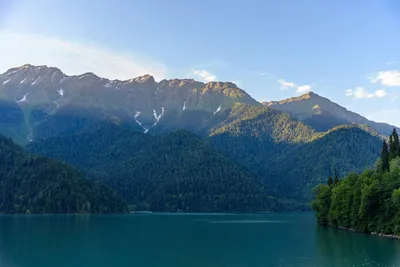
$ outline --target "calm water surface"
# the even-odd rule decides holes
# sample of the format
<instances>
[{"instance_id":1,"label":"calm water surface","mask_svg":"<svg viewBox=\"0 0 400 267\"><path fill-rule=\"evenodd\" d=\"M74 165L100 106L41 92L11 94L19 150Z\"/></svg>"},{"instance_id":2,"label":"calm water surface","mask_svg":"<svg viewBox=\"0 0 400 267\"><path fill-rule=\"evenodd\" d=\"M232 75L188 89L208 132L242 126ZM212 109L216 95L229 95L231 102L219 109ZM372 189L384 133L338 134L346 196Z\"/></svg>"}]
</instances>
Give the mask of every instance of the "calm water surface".
<instances>
[{"instance_id":1,"label":"calm water surface","mask_svg":"<svg viewBox=\"0 0 400 267\"><path fill-rule=\"evenodd\" d=\"M313 214L291 213L293 214L253 214L249 215L227 214L160 214L113 216L0 216L0 267L7 267L118 267L132 266L137 267L263 267L269 266L302 267L324 266L328 267L365 266L400 266L400 241L332 229L316 227Z\"/></svg>"}]
</instances>

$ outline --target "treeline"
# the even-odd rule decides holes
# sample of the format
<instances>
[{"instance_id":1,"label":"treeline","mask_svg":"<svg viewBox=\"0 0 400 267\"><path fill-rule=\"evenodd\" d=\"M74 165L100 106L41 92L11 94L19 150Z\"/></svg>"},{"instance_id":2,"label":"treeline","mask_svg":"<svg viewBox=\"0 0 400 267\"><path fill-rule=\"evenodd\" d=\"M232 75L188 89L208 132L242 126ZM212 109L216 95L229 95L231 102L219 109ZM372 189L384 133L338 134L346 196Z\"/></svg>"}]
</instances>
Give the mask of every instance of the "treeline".
<instances>
[{"instance_id":1,"label":"treeline","mask_svg":"<svg viewBox=\"0 0 400 267\"><path fill-rule=\"evenodd\" d=\"M21 148L8 139L0 135L0 213L11 214L58 214L91 213L103 214L114 213L123 213L127 211L126 203L115 192L105 186L87 179L82 176L79 172L68 166L47 158L31 156Z\"/></svg>"},{"instance_id":2,"label":"treeline","mask_svg":"<svg viewBox=\"0 0 400 267\"><path fill-rule=\"evenodd\" d=\"M400 235L400 150L399 137L395 129L387 142L384 140L382 148L381 157L377 162L374 169L364 171L360 176L354 173L349 175L342 180L329 178L327 184L321 184L314 188L315 198L312 202L312 208L315 210L318 224L324 226L349 228L358 231Z\"/></svg>"}]
</instances>

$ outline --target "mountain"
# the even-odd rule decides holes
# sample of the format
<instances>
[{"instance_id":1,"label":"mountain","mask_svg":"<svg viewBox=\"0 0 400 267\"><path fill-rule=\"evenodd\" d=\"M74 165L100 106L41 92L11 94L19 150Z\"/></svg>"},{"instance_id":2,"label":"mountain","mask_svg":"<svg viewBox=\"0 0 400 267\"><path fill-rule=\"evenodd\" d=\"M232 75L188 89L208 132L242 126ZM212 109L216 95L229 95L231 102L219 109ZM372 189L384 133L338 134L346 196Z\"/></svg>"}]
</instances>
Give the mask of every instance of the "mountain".
<instances>
[{"instance_id":1,"label":"mountain","mask_svg":"<svg viewBox=\"0 0 400 267\"><path fill-rule=\"evenodd\" d=\"M307 202L312 198L311 189L337 170L341 176L351 172L358 172L373 165L380 154L382 137L392 131L393 126L372 122L314 93L310 93L283 101L260 104L233 83L219 82L202 83L189 79L178 79L156 82L152 76L147 75L124 81L103 79L91 73L75 76L67 76L58 69L44 66L26 65L8 70L0 78L0 132L21 143L30 143L29 148L36 153L65 161L82 170L91 178L102 182L119 191L128 201L139 207L165 211L175 210L196 211L196 203L201 203L201 211L239 211L245 207L240 203L254 203L245 210L274 210L278 207L285 209L294 202L301 203ZM210 205L209 196L218 204L214 206ZM227 194L232 196L228 201Z\"/></svg>"},{"instance_id":2,"label":"mountain","mask_svg":"<svg viewBox=\"0 0 400 267\"><path fill-rule=\"evenodd\" d=\"M337 170L341 176L351 172L358 172L373 165L379 156L382 141L377 132L363 125L345 125L337 127L325 132L319 132L302 122L279 110L267 107L252 107L242 104L236 104L230 109L226 110L227 115L225 120L211 130L210 137L211 142L254 175L258 177L268 185L269 193L280 198L293 199L300 201L308 201L312 198L311 190L314 186L323 181Z\"/></svg>"},{"instance_id":3,"label":"mountain","mask_svg":"<svg viewBox=\"0 0 400 267\"><path fill-rule=\"evenodd\" d=\"M53 138L31 143L28 147L32 152L65 161L82 170L90 177L100 181L120 192L128 202L140 210L202 212L241 211L264 211L291 210L300 207L294 203L282 201L267 195L264 186L261 181L214 148L206 141L201 138L186 131L180 131L162 135L152 136L141 133L136 133L111 124L103 124L98 130L89 133Z\"/></svg>"},{"instance_id":4,"label":"mountain","mask_svg":"<svg viewBox=\"0 0 400 267\"><path fill-rule=\"evenodd\" d=\"M371 121L356 113L350 111L326 98L322 97L315 93L310 92L298 97L294 97L280 101L263 102L263 105L281 110L288 113L319 131L326 131L336 126L347 124L357 123L371 126L373 128L384 135L389 136L394 128L397 127L384 123L379 123Z\"/></svg>"},{"instance_id":5,"label":"mountain","mask_svg":"<svg viewBox=\"0 0 400 267\"><path fill-rule=\"evenodd\" d=\"M0 113L8 115L0 117L0 128L3 133L22 143L43 138L81 132L91 127L101 120L118 120L136 125L138 131L146 132L152 129L165 118L179 116L185 111L202 114L208 119L222 110L230 107L236 102L246 103L252 105L261 105L244 91L231 82L214 82L204 83L189 79L183 79L163 80L157 83L152 76L147 75L123 81L103 79L92 73L87 73L76 76L68 76L56 68L44 66L33 66L28 64L17 68L12 68L0 76Z\"/></svg>"},{"instance_id":6,"label":"mountain","mask_svg":"<svg viewBox=\"0 0 400 267\"><path fill-rule=\"evenodd\" d=\"M308 202L312 196L311 189L337 170L341 176L351 172L358 172L374 164L379 155L382 142L377 133L372 131L368 132L361 125L343 126L337 127L326 132L319 132L288 114L272 108L237 103L218 114L218 123L201 138L184 131L155 135L136 133L117 124L108 124L100 125L96 131L80 134L47 139L30 143L29 149L34 153L65 161L86 172L88 176L102 181L118 191L131 203L143 203L156 210L169 210L164 201L162 206L154 204L154 196L177 195L177 185L177 180L187 185L179 190L184 195L202 197L210 194L207 184L215 186L222 190L215 192L219 195L231 194L235 196L229 201L230 209L225 204L218 206L218 210L240 210L236 198L245 183L251 192L258 192L279 199L284 199L299 203ZM264 206L256 205L257 209L273 209L277 207L288 209L285 205L268 203ZM197 206L183 207L168 200L168 207L191 211ZM203 211L217 211L205 204ZM255 185L253 181L258 181L263 189ZM248 198L248 190L241 194Z\"/></svg>"},{"instance_id":7,"label":"mountain","mask_svg":"<svg viewBox=\"0 0 400 267\"><path fill-rule=\"evenodd\" d=\"M41 157L35 157L30 155L21 148L13 143L10 139L0 136L0 213L45 214L68 213L122 213L127 211L125 204L115 193L108 188L85 178L78 172L70 167L52 160Z\"/></svg>"}]
</instances>

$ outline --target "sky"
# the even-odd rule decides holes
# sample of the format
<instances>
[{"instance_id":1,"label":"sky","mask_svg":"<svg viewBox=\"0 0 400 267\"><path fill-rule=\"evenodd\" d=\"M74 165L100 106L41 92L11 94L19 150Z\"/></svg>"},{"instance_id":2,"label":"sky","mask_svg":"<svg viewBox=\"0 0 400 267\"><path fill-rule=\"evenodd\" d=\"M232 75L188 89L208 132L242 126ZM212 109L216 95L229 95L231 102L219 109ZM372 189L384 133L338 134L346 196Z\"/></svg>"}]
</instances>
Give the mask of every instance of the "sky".
<instances>
[{"instance_id":1,"label":"sky","mask_svg":"<svg viewBox=\"0 0 400 267\"><path fill-rule=\"evenodd\" d=\"M279 100L312 91L370 119L400 126L400 1L396 0L301 0L284 0L280 1L264 0L131 0L34 0L0 0L0 72L26 63L58 67L68 75L89 72L111 79L129 79L145 74L152 74L157 81L166 78L192 78L203 81L232 81L259 101Z\"/></svg>"}]
</instances>

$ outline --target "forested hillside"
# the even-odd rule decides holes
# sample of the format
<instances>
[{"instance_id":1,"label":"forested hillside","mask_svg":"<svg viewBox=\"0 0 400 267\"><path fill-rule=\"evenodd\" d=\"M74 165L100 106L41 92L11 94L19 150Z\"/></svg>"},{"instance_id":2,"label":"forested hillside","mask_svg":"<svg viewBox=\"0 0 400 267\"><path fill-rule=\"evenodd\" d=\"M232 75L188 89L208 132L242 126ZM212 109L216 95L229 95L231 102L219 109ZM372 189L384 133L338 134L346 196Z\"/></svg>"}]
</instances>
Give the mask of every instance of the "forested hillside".
<instances>
[{"instance_id":1,"label":"forested hillside","mask_svg":"<svg viewBox=\"0 0 400 267\"><path fill-rule=\"evenodd\" d=\"M400 149L399 138L395 129L389 139L389 145L384 141L381 152L381 156L376 165L376 169L371 169L367 170L360 175L354 173L349 175L342 180L337 177L329 177L326 184L320 184L314 189L315 199L311 204L316 213L318 224L326 226L350 228L358 231L375 233L400 235Z\"/></svg>"},{"instance_id":2,"label":"forested hillside","mask_svg":"<svg viewBox=\"0 0 400 267\"><path fill-rule=\"evenodd\" d=\"M50 139L31 144L29 148L32 152L63 160L85 171L87 175L108 185L121 193L124 197L134 208L142 210L165 211L211 212L228 211L279 211L300 208L294 203L281 201L267 195L265 187L261 181L215 149L203 139L185 131L180 131L164 135L152 136L133 132L114 125L107 124L100 127L98 131L77 135Z\"/></svg>"},{"instance_id":3,"label":"forested hillside","mask_svg":"<svg viewBox=\"0 0 400 267\"><path fill-rule=\"evenodd\" d=\"M250 107L241 103L233 106L227 119L212 130L210 140L219 148L224 151L234 160L242 165L250 172L259 177L269 185L268 189L272 190L271 194L286 198L290 198L303 201L309 201L312 197L311 188L324 181L328 175L332 175L336 168L340 174L346 174L353 171L360 172L368 166L372 166L379 156L381 141L376 132L369 128L362 125L341 126L322 133L318 132L287 114L272 108L262 107Z\"/></svg>"},{"instance_id":4,"label":"forested hillside","mask_svg":"<svg viewBox=\"0 0 400 267\"><path fill-rule=\"evenodd\" d=\"M117 196L115 192L104 186L89 180L85 178L75 170L68 166L46 158L30 156L24 150L13 143L10 139L0 136L0 213L45 214L49 214L92 213L104 214L111 213L122 213L127 211L126 207L121 198Z\"/></svg>"}]
</instances>

